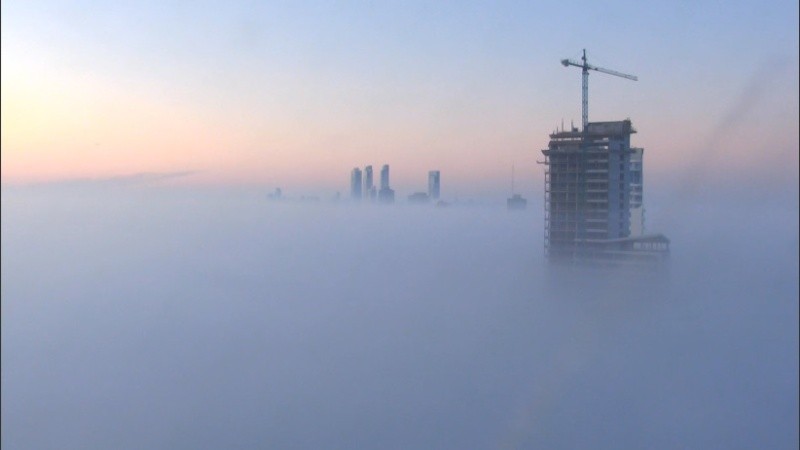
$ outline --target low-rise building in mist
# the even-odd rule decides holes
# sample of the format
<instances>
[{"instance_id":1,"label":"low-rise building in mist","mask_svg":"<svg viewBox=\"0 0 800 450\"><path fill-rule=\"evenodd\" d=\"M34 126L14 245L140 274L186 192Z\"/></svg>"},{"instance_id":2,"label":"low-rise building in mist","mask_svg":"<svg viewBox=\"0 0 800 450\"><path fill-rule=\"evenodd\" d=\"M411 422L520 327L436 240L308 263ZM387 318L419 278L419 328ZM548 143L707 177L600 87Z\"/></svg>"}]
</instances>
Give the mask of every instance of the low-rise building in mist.
<instances>
[{"instance_id":1,"label":"low-rise building in mist","mask_svg":"<svg viewBox=\"0 0 800 450\"><path fill-rule=\"evenodd\" d=\"M282 191L280 188L276 188L272 193L268 194L268 198L271 200L280 200L282 196Z\"/></svg>"},{"instance_id":2,"label":"low-rise building in mist","mask_svg":"<svg viewBox=\"0 0 800 450\"><path fill-rule=\"evenodd\" d=\"M522 210L526 209L527 205L527 200L523 198L520 194L514 194L509 198L507 200L507 210Z\"/></svg>"},{"instance_id":3,"label":"low-rise building in mist","mask_svg":"<svg viewBox=\"0 0 800 450\"><path fill-rule=\"evenodd\" d=\"M430 198L428 194L424 192L418 192L412 194L408 196L408 199L409 203L418 204L425 204L429 202Z\"/></svg>"},{"instance_id":4,"label":"low-rise building in mist","mask_svg":"<svg viewBox=\"0 0 800 450\"><path fill-rule=\"evenodd\" d=\"M378 192L378 197L380 202L389 204L395 202L395 193L393 189L389 188L383 188Z\"/></svg>"}]
</instances>

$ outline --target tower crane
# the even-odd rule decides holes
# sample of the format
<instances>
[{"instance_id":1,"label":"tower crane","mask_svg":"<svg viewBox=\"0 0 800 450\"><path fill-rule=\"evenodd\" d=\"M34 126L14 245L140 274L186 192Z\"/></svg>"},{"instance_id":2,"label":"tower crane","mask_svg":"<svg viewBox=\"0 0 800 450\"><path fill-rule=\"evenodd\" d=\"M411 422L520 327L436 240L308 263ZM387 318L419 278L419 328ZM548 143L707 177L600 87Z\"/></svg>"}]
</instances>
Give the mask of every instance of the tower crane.
<instances>
[{"instance_id":1,"label":"tower crane","mask_svg":"<svg viewBox=\"0 0 800 450\"><path fill-rule=\"evenodd\" d=\"M583 131L587 132L588 122L588 71L592 70L624 78L635 81L637 81L638 77L608 69L597 67L587 63L586 51L584 48L583 53L582 62L578 62L570 59L563 59L561 62L564 67L573 66L582 68L582 113Z\"/></svg>"}]
</instances>

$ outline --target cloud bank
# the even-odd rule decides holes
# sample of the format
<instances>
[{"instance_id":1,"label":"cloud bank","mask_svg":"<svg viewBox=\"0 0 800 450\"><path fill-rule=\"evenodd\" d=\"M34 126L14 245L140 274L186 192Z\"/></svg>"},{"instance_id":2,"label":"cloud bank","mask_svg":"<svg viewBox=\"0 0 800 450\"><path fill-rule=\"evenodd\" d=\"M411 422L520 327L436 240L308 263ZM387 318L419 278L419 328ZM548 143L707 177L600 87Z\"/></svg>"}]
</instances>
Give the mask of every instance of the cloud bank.
<instances>
[{"instance_id":1,"label":"cloud bank","mask_svg":"<svg viewBox=\"0 0 800 450\"><path fill-rule=\"evenodd\" d=\"M542 215L537 209L513 215L500 208L414 208L266 202L258 195L163 191L131 192L118 190L85 196L4 192L2 222L2 448L181 448L796 448L798 444L798 244L796 211L756 204L729 206L695 205L704 215L687 207L665 230L674 242L669 281L591 274L579 278L549 271L542 258Z\"/></svg>"}]
</instances>

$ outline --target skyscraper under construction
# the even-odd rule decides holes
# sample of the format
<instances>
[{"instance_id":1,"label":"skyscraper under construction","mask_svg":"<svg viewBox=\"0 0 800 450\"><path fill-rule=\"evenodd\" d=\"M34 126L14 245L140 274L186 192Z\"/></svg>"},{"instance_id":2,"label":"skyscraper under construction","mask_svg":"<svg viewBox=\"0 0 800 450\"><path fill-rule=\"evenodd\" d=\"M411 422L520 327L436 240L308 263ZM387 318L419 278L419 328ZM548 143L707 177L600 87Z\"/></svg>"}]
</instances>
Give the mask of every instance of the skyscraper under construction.
<instances>
[{"instance_id":1,"label":"skyscraper under construction","mask_svg":"<svg viewBox=\"0 0 800 450\"><path fill-rule=\"evenodd\" d=\"M667 258L669 240L662 235L644 235L643 195L643 149L631 147L630 138L635 131L629 119L625 121L588 123L584 131L573 128L568 131L561 130L551 134L548 148L541 151L545 158L545 250L550 262L586 263L618 263L657 262Z\"/></svg>"},{"instance_id":2,"label":"skyscraper under construction","mask_svg":"<svg viewBox=\"0 0 800 450\"><path fill-rule=\"evenodd\" d=\"M644 235L643 183L643 148L631 148L630 137L635 132L630 120L592 123L588 122L588 77L591 70L635 81L638 77L588 64L585 49L581 61L565 59L560 62L566 67L572 66L582 68L582 130L573 127L568 131L562 130L551 133L548 148L542 151L545 158L545 251L550 262L564 262L573 264L596 263L615 265L661 262L667 259L669 252L669 240L661 234Z\"/></svg>"}]
</instances>

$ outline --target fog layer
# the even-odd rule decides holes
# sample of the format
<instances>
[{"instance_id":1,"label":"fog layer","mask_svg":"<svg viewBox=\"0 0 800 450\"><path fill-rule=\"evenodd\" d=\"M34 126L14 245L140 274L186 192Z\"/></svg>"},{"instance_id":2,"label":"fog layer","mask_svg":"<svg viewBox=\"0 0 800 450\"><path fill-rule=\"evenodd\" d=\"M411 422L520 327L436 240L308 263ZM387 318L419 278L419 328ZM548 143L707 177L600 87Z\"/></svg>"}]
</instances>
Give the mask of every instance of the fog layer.
<instances>
[{"instance_id":1,"label":"fog layer","mask_svg":"<svg viewBox=\"0 0 800 450\"><path fill-rule=\"evenodd\" d=\"M583 280L548 271L543 258L543 216L537 208L514 214L492 207L368 206L267 202L262 195L131 189L106 192L4 192L2 218L2 447L8 449L379 448L383 449L548 448L796 448L798 444L798 244L796 203L722 202L715 199L674 207L658 219L673 245L669 281L594 274Z\"/></svg>"}]
</instances>

